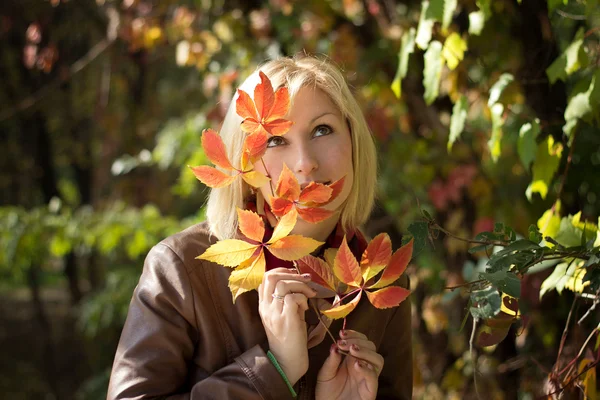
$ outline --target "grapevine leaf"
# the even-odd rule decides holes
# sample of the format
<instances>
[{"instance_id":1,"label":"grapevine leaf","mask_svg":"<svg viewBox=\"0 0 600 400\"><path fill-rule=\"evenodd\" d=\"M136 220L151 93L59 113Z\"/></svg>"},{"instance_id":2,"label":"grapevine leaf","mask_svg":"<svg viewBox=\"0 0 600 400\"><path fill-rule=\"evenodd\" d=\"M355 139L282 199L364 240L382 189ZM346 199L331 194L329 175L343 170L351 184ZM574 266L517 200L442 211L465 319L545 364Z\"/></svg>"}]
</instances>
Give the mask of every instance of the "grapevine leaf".
<instances>
[{"instance_id":1,"label":"grapevine leaf","mask_svg":"<svg viewBox=\"0 0 600 400\"><path fill-rule=\"evenodd\" d=\"M291 201L297 201L299 198L301 190L297 179L291 170L287 166L284 162L282 171L279 176L276 188L276 193L278 197L286 198Z\"/></svg>"},{"instance_id":2,"label":"grapevine leaf","mask_svg":"<svg viewBox=\"0 0 600 400\"><path fill-rule=\"evenodd\" d=\"M258 188L268 184L270 179L261 173L255 170L251 171L242 173L242 177L247 184L253 187Z\"/></svg>"},{"instance_id":3,"label":"grapevine leaf","mask_svg":"<svg viewBox=\"0 0 600 400\"><path fill-rule=\"evenodd\" d=\"M470 310L472 317L478 319L486 319L494 317L500 312L501 306L501 301L500 296L496 288L490 286L481 290L476 290L471 293L471 300L472 306Z\"/></svg>"},{"instance_id":4,"label":"grapevine leaf","mask_svg":"<svg viewBox=\"0 0 600 400\"><path fill-rule=\"evenodd\" d=\"M358 304L360 300L362 292L362 289L349 303L334 307L328 310L322 311L323 314L332 319L336 319L343 318L349 314Z\"/></svg>"},{"instance_id":5,"label":"grapevine leaf","mask_svg":"<svg viewBox=\"0 0 600 400\"><path fill-rule=\"evenodd\" d=\"M310 223L317 223L329 218L336 212L322 208L310 207L305 208L301 207L297 207L296 209L300 217L304 220Z\"/></svg>"},{"instance_id":6,"label":"grapevine leaf","mask_svg":"<svg viewBox=\"0 0 600 400\"><path fill-rule=\"evenodd\" d=\"M396 281L405 271L412 257L413 251L413 239L406 244L398 249L392 256L388 265L384 270L382 275L377 282L369 287L370 289L381 288L386 286Z\"/></svg>"},{"instance_id":7,"label":"grapevine leaf","mask_svg":"<svg viewBox=\"0 0 600 400\"><path fill-rule=\"evenodd\" d=\"M540 132L539 119L534 119L532 123L525 123L521 128L519 133L518 148L518 152L521 160L526 169L529 169L535 159L536 151L536 139Z\"/></svg>"},{"instance_id":8,"label":"grapevine leaf","mask_svg":"<svg viewBox=\"0 0 600 400\"><path fill-rule=\"evenodd\" d=\"M209 166L203 166L191 167L190 168L197 179L207 186L213 188L218 188L227 186L233 182L236 179L237 175L230 176L221 171Z\"/></svg>"},{"instance_id":9,"label":"grapevine leaf","mask_svg":"<svg viewBox=\"0 0 600 400\"><path fill-rule=\"evenodd\" d=\"M214 164L226 170L232 170L234 169L228 159L223 141L222 140L218 133L211 129L205 129L202 134L201 141L204 152L209 160Z\"/></svg>"},{"instance_id":10,"label":"grapevine leaf","mask_svg":"<svg viewBox=\"0 0 600 400\"><path fill-rule=\"evenodd\" d=\"M364 282L368 282L373 277L386 267L390 261L392 254L392 244L389 236L385 233L381 233L371 240L362 255L360 264Z\"/></svg>"},{"instance_id":11,"label":"grapevine leaf","mask_svg":"<svg viewBox=\"0 0 600 400\"><path fill-rule=\"evenodd\" d=\"M257 214L251 211L238 208L237 210L238 218L238 224L239 228L243 235L250 239L258 242L262 242L265 233L265 229L263 221L261 217Z\"/></svg>"},{"instance_id":12,"label":"grapevine leaf","mask_svg":"<svg viewBox=\"0 0 600 400\"><path fill-rule=\"evenodd\" d=\"M548 136L545 140L538 145L535 157L536 161L533 165L533 174L532 181L525 192L527 197L531 202L533 193L539 193L543 200L545 199L548 192L548 188L556 171L558 169L562 154L563 147L561 143L554 143L554 139L552 136Z\"/></svg>"},{"instance_id":13,"label":"grapevine leaf","mask_svg":"<svg viewBox=\"0 0 600 400\"><path fill-rule=\"evenodd\" d=\"M276 225L271 238L267 243L271 244L281 239L289 234L296 225L297 217L297 213L295 209L293 209L283 216Z\"/></svg>"},{"instance_id":14,"label":"grapevine leaf","mask_svg":"<svg viewBox=\"0 0 600 400\"><path fill-rule=\"evenodd\" d=\"M467 44L459 34L453 31L446 39L442 51L442 55L445 60L447 65L450 70L454 70L463 59L464 58L464 54L467 49Z\"/></svg>"},{"instance_id":15,"label":"grapevine leaf","mask_svg":"<svg viewBox=\"0 0 600 400\"><path fill-rule=\"evenodd\" d=\"M521 287L521 281L513 272L509 271L499 271L492 273L481 273L480 276L488 281L503 292L513 297L518 298L520 297Z\"/></svg>"},{"instance_id":16,"label":"grapevine leaf","mask_svg":"<svg viewBox=\"0 0 600 400\"><path fill-rule=\"evenodd\" d=\"M235 267L250 258L258 247L258 245L235 239L229 239L225 240L220 240L212 245L201 255L195 258L214 262L226 266Z\"/></svg>"},{"instance_id":17,"label":"grapevine leaf","mask_svg":"<svg viewBox=\"0 0 600 400\"><path fill-rule=\"evenodd\" d=\"M229 287L232 294L234 303L238 296L243 293L252 290L257 289L262 282L266 267L266 262L264 252L261 250L259 254L252 261L252 262L246 265L242 265L231 273L229 280Z\"/></svg>"},{"instance_id":18,"label":"grapevine leaf","mask_svg":"<svg viewBox=\"0 0 600 400\"><path fill-rule=\"evenodd\" d=\"M297 264L301 273L309 273L311 276L311 282L321 285L335 292L337 286L336 281L331 268L323 259L309 255L297 260Z\"/></svg>"},{"instance_id":19,"label":"grapevine leaf","mask_svg":"<svg viewBox=\"0 0 600 400\"><path fill-rule=\"evenodd\" d=\"M447 147L448 152L450 152L452 148L453 144L460 136L464 128L465 123L467 115L468 107L468 101L466 96L462 95L455 104L453 108L453 111L450 123L450 132Z\"/></svg>"},{"instance_id":20,"label":"grapevine leaf","mask_svg":"<svg viewBox=\"0 0 600 400\"><path fill-rule=\"evenodd\" d=\"M327 202L330 198L333 191L331 187L320 183L312 182L303 189L299 196L299 202L306 203L312 203L319 204Z\"/></svg>"},{"instance_id":21,"label":"grapevine leaf","mask_svg":"<svg viewBox=\"0 0 600 400\"><path fill-rule=\"evenodd\" d=\"M282 238L266 246L271 253L281 260L286 260L291 261L296 260L309 254L316 250L316 249L324 243L310 238L297 235L291 235Z\"/></svg>"},{"instance_id":22,"label":"grapevine leaf","mask_svg":"<svg viewBox=\"0 0 600 400\"><path fill-rule=\"evenodd\" d=\"M372 292L366 291L367 296L369 300L373 305L375 307L379 309L383 309L397 306L407 298L411 294L410 290L404 288L399 286L391 286Z\"/></svg>"},{"instance_id":23,"label":"grapevine leaf","mask_svg":"<svg viewBox=\"0 0 600 400\"><path fill-rule=\"evenodd\" d=\"M416 32L414 28L411 28L403 34L401 42L401 46L400 50L398 54L398 68L396 74L392 83L391 88L397 98L401 98L401 83L402 79L406 76L408 69L408 63L410 55L414 52L415 38Z\"/></svg>"},{"instance_id":24,"label":"grapevine leaf","mask_svg":"<svg viewBox=\"0 0 600 400\"><path fill-rule=\"evenodd\" d=\"M573 41L561 55L545 70L551 85L559 79L565 81L568 76L580 69L586 67L589 63L589 59L583 46L585 30L582 26L577 32Z\"/></svg>"},{"instance_id":25,"label":"grapevine leaf","mask_svg":"<svg viewBox=\"0 0 600 400\"><path fill-rule=\"evenodd\" d=\"M434 100L438 97L441 74L444 63L444 60L442 56L442 44L437 41L430 42L430 44L424 56L424 75L423 82L425 89L424 98L427 104L428 105L432 104Z\"/></svg>"},{"instance_id":26,"label":"grapevine leaf","mask_svg":"<svg viewBox=\"0 0 600 400\"><path fill-rule=\"evenodd\" d=\"M362 282L362 278L361 269L358 262L349 248L345 236L335 258L333 271L336 277L342 282L352 286L359 287Z\"/></svg>"}]
</instances>

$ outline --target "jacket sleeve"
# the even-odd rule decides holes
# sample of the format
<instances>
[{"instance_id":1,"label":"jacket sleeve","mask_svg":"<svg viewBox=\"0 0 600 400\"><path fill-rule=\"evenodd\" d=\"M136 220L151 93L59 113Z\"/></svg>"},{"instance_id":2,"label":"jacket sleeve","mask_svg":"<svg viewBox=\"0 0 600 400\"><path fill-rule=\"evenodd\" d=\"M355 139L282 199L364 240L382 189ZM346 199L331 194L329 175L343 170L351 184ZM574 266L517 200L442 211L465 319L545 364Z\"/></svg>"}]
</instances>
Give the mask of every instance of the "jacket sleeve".
<instances>
[{"instance_id":1,"label":"jacket sleeve","mask_svg":"<svg viewBox=\"0 0 600 400\"><path fill-rule=\"evenodd\" d=\"M292 399L291 395L284 381L258 344L235 358L234 362L215 371L200 372L191 377L188 368L196 351L214 351L214 349L197 349L199 335L194 308L194 300L187 270L180 258L167 245L159 244L152 249L146 259L140 280L134 292L114 360L109 385L107 399L275 399Z\"/></svg>"},{"instance_id":2,"label":"jacket sleeve","mask_svg":"<svg viewBox=\"0 0 600 400\"><path fill-rule=\"evenodd\" d=\"M413 378L412 341L411 314L411 303L409 297L396 308L386 328L383 340L379 348L379 352L384 358L384 367L379 379L379 386L377 399L399 399L408 400L412 398ZM409 288L409 284L408 277L403 275L400 279L400 286Z\"/></svg>"}]
</instances>

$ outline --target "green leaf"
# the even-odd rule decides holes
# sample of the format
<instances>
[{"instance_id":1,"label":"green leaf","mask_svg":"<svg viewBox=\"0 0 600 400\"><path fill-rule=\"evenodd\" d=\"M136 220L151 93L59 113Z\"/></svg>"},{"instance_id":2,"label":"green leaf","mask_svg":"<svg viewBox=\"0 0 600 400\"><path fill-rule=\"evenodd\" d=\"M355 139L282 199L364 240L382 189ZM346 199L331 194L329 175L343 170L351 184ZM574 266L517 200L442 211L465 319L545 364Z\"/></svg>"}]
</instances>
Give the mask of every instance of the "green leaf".
<instances>
[{"instance_id":1,"label":"green leaf","mask_svg":"<svg viewBox=\"0 0 600 400\"><path fill-rule=\"evenodd\" d=\"M572 121L579 119L587 120L592 114L594 109L600 107L600 69L597 69L592 78L588 88L585 92L580 92L576 94L572 95L564 114L565 119L567 122L562 130L570 137L574 124Z\"/></svg>"},{"instance_id":2,"label":"green leaf","mask_svg":"<svg viewBox=\"0 0 600 400\"><path fill-rule=\"evenodd\" d=\"M477 5L483 13L485 17L485 21L486 20L491 16L491 0L477 0L476 3Z\"/></svg>"},{"instance_id":3,"label":"green leaf","mask_svg":"<svg viewBox=\"0 0 600 400\"><path fill-rule=\"evenodd\" d=\"M57 257L61 257L67 254L71 251L72 247L71 243L64 235L58 234L51 239L50 245L50 250L51 254Z\"/></svg>"},{"instance_id":4,"label":"green leaf","mask_svg":"<svg viewBox=\"0 0 600 400\"><path fill-rule=\"evenodd\" d=\"M499 271L492 273L488 273L484 272L479 275L488 281L499 289L504 293L516 298L519 298L521 294L521 281L513 272L509 271Z\"/></svg>"},{"instance_id":5,"label":"green leaf","mask_svg":"<svg viewBox=\"0 0 600 400\"><path fill-rule=\"evenodd\" d=\"M443 5L443 14L442 29L445 30L449 27L452 21L453 15L455 11L458 4L458 0L444 0Z\"/></svg>"},{"instance_id":6,"label":"green leaf","mask_svg":"<svg viewBox=\"0 0 600 400\"><path fill-rule=\"evenodd\" d=\"M496 287L490 286L485 289L473 291L470 297L473 305L470 309L473 318L484 319L492 318L500 312L501 306L501 299Z\"/></svg>"},{"instance_id":7,"label":"green leaf","mask_svg":"<svg viewBox=\"0 0 600 400\"><path fill-rule=\"evenodd\" d=\"M488 245L484 244L480 245L478 245L468 249L468 252L471 254L476 253L480 251L484 251L493 247L493 245L489 244Z\"/></svg>"},{"instance_id":8,"label":"green leaf","mask_svg":"<svg viewBox=\"0 0 600 400\"><path fill-rule=\"evenodd\" d=\"M525 192L527 197L531 202L533 193L539 193L543 200L547 197L548 189L553 177L559 166L562 154L563 147L561 143L554 143L554 139L552 136L548 136L543 142L538 145L536 155L535 157L536 161L533 165L533 174L532 181Z\"/></svg>"},{"instance_id":9,"label":"green leaf","mask_svg":"<svg viewBox=\"0 0 600 400\"><path fill-rule=\"evenodd\" d=\"M558 79L565 81L566 77L577 71L581 68L585 68L589 63L589 58L583 46L585 30L582 26L576 33L574 40L560 56L546 69L546 73L552 85Z\"/></svg>"},{"instance_id":10,"label":"green leaf","mask_svg":"<svg viewBox=\"0 0 600 400\"><path fill-rule=\"evenodd\" d=\"M496 103L498 102L502 93L509 84L514 81L514 76L509 73L503 73L492 87L490 90L490 93L488 101L488 107L492 107Z\"/></svg>"},{"instance_id":11,"label":"green leaf","mask_svg":"<svg viewBox=\"0 0 600 400\"><path fill-rule=\"evenodd\" d=\"M568 4L568 0L548 0L548 8L549 14L555 10L558 6L562 5L566 5Z\"/></svg>"},{"instance_id":12,"label":"green leaf","mask_svg":"<svg viewBox=\"0 0 600 400\"><path fill-rule=\"evenodd\" d=\"M460 136L464 128L465 122L467 117L468 107L468 101L466 96L462 95L455 104L453 108L453 111L450 123L450 131L447 146L448 153L452 148L453 144Z\"/></svg>"},{"instance_id":13,"label":"green leaf","mask_svg":"<svg viewBox=\"0 0 600 400\"><path fill-rule=\"evenodd\" d=\"M558 200L555 207L547 210L544 213L537 222L537 226L543 237L547 236L554 237L559 230L560 222L559 211L560 213L561 204Z\"/></svg>"},{"instance_id":14,"label":"green leaf","mask_svg":"<svg viewBox=\"0 0 600 400\"><path fill-rule=\"evenodd\" d=\"M464 57L464 53L467 49L467 44L458 33L454 32L447 37L443 47L442 54L450 70L454 70L463 59Z\"/></svg>"},{"instance_id":15,"label":"green leaf","mask_svg":"<svg viewBox=\"0 0 600 400\"><path fill-rule=\"evenodd\" d=\"M408 230L412 235L414 239L413 250L413 254L418 254L426 247L429 236L428 223L426 222L414 222L409 225Z\"/></svg>"},{"instance_id":16,"label":"green leaf","mask_svg":"<svg viewBox=\"0 0 600 400\"><path fill-rule=\"evenodd\" d=\"M422 8L420 16L419 23L417 29L416 37L415 41L418 47L425 50L431 40L432 35L432 31L435 21L436 20L428 19L426 18L428 7L429 9L429 1L426 0L422 2Z\"/></svg>"},{"instance_id":17,"label":"green leaf","mask_svg":"<svg viewBox=\"0 0 600 400\"><path fill-rule=\"evenodd\" d=\"M496 162L501 154L501 141L503 134L502 128L504 124L504 120L503 115L504 111L504 107L501 103L496 103L491 107L492 127L492 131L490 139L488 142L488 146L493 161Z\"/></svg>"},{"instance_id":18,"label":"green leaf","mask_svg":"<svg viewBox=\"0 0 600 400\"><path fill-rule=\"evenodd\" d=\"M409 56L414 52L415 38L416 32L414 28L411 28L403 34L401 42L401 46L400 50L398 54L398 67L395 78L392 83L391 88L397 98L401 98L401 81L407 75Z\"/></svg>"},{"instance_id":19,"label":"green leaf","mask_svg":"<svg viewBox=\"0 0 600 400\"><path fill-rule=\"evenodd\" d=\"M543 236L539 230L538 230L537 226L532 224L533 225L530 225L528 230L529 234L529 240L535 243L539 243L543 240Z\"/></svg>"},{"instance_id":20,"label":"green leaf","mask_svg":"<svg viewBox=\"0 0 600 400\"><path fill-rule=\"evenodd\" d=\"M532 123L527 123L522 126L519 132L518 149L518 153L523 164L528 171L531 165L535 160L536 150L536 139L540 132L539 119L534 119Z\"/></svg>"},{"instance_id":21,"label":"green leaf","mask_svg":"<svg viewBox=\"0 0 600 400\"><path fill-rule=\"evenodd\" d=\"M434 100L438 97L441 74L444 62L443 58L441 54L442 50L442 44L437 41L432 41L424 56L424 75L423 82L425 89L424 98L427 105L432 104Z\"/></svg>"},{"instance_id":22,"label":"green leaf","mask_svg":"<svg viewBox=\"0 0 600 400\"><path fill-rule=\"evenodd\" d=\"M544 281L541 286L539 295L541 300L543 295L549 291L555 289L560 295L570 277L572 277L577 267L577 262L562 262L564 263L557 264L554 270Z\"/></svg>"},{"instance_id":23,"label":"green leaf","mask_svg":"<svg viewBox=\"0 0 600 400\"><path fill-rule=\"evenodd\" d=\"M485 20L485 16L483 11L478 11L469 13L469 29L468 34L479 36L484 28Z\"/></svg>"}]
</instances>

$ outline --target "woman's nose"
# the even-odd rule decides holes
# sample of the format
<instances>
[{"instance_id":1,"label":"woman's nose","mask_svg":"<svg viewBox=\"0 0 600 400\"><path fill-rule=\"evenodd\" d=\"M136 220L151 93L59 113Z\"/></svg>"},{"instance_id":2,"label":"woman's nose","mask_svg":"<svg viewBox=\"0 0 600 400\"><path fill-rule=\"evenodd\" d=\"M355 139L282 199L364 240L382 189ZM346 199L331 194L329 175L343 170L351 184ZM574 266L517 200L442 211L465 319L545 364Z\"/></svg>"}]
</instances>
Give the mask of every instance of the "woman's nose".
<instances>
[{"instance_id":1,"label":"woman's nose","mask_svg":"<svg viewBox=\"0 0 600 400\"><path fill-rule=\"evenodd\" d=\"M317 158L313 151L307 146L302 146L297 150L296 159L294 164L294 173L302 175L309 175L315 170L319 167Z\"/></svg>"}]
</instances>

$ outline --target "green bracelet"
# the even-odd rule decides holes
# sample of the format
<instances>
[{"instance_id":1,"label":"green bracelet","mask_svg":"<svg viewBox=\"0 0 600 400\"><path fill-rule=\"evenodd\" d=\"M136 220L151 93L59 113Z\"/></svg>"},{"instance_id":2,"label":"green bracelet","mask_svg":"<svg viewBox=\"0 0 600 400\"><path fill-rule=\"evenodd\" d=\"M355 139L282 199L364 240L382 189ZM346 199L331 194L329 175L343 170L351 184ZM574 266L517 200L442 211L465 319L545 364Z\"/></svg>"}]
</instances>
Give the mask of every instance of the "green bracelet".
<instances>
[{"instance_id":1,"label":"green bracelet","mask_svg":"<svg viewBox=\"0 0 600 400\"><path fill-rule=\"evenodd\" d=\"M273 354L269 351L267 352L267 356L275 367L285 382L293 397L297 397L297 393L296 393L287 377Z\"/></svg>"}]
</instances>

